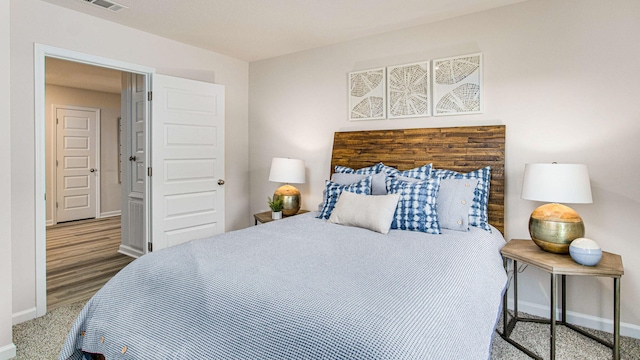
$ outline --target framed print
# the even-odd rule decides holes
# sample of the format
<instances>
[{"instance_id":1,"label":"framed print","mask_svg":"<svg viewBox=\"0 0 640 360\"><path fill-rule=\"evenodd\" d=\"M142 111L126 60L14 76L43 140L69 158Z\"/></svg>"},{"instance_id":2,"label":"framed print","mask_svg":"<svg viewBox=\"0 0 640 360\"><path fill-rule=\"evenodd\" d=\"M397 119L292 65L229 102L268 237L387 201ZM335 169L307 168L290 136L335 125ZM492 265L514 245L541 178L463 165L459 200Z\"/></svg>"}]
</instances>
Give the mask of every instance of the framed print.
<instances>
[{"instance_id":1,"label":"framed print","mask_svg":"<svg viewBox=\"0 0 640 360\"><path fill-rule=\"evenodd\" d=\"M386 98L385 85L386 81L385 72L385 67L374 69L349 73L349 121L384 119L386 118Z\"/></svg>"},{"instance_id":2,"label":"framed print","mask_svg":"<svg viewBox=\"0 0 640 360\"><path fill-rule=\"evenodd\" d=\"M482 112L482 53L473 54L441 59L433 61L433 99L434 116L447 115L473 114Z\"/></svg>"},{"instance_id":3,"label":"framed print","mask_svg":"<svg viewBox=\"0 0 640 360\"><path fill-rule=\"evenodd\" d=\"M423 62L387 67L387 80L388 118L401 118L430 116L431 111L430 100L430 82L429 61Z\"/></svg>"}]
</instances>

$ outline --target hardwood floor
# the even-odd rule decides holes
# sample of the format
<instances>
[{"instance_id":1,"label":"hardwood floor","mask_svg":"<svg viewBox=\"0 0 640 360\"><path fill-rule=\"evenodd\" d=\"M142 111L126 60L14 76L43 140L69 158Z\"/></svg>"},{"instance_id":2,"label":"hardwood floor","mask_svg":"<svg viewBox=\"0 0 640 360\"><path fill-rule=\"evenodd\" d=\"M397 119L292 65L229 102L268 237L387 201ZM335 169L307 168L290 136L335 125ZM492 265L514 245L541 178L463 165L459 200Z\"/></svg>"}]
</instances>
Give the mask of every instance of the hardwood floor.
<instances>
[{"instance_id":1,"label":"hardwood floor","mask_svg":"<svg viewBox=\"0 0 640 360\"><path fill-rule=\"evenodd\" d=\"M100 219L90 219L59 224L47 227L46 234L47 254L47 311L51 310L61 306L83 300L87 300L96 292L112 277L134 259L130 257L117 252L121 241L121 218L119 216Z\"/></svg>"}]
</instances>

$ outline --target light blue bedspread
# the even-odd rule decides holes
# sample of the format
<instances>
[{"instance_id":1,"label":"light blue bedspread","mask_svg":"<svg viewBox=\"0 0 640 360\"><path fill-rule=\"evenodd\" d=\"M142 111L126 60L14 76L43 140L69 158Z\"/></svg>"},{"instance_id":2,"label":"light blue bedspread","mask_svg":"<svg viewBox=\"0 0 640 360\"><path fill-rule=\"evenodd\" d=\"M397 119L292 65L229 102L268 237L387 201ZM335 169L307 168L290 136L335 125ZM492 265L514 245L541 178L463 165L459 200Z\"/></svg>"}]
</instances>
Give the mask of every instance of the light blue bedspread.
<instances>
[{"instance_id":1,"label":"light blue bedspread","mask_svg":"<svg viewBox=\"0 0 640 360\"><path fill-rule=\"evenodd\" d=\"M310 213L180 245L146 255L131 263L104 286L85 306L69 333L59 359L81 359L81 351L104 354L108 360L123 359L488 359L494 330L507 280L499 250L506 243L498 231L488 232L475 228L467 233L445 230L441 236L393 229L387 236L367 230L326 223Z\"/></svg>"}]
</instances>

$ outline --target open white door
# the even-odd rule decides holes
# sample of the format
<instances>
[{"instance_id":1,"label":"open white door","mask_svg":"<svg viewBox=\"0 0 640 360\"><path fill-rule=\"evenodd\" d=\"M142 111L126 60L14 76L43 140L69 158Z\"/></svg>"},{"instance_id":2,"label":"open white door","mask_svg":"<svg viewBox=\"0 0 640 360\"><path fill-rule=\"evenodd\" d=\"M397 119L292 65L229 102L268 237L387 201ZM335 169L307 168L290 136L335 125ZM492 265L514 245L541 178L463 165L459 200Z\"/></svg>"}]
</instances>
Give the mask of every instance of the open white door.
<instances>
[{"instance_id":1,"label":"open white door","mask_svg":"<svg viewBox=\"0 0 640 360\"><path fill-rule=\"evenodd\" d=\"M162 75L154 74L152 78L151 162L152 166L151 187L151 211L150 240L154 251L195 239L207 237L224 232L224 86L220 85Z\"/></svg>"},{"instance_id":2,"label":"open white door","mask_svg":"<svg viewBox=\"0 0 640 360\"><path fill-rule=\"evenodd\" d=\"M147 154L148 146L147 141L148 137L147 133L149 126L148 95L147 75L122 72L122 109L120 162L122 171L121 182L122 186L121 201L121 244L119 248L120 253L137 258L145 254L147 250L147 242L146 238L148 234L145 229L148 220L147 169Z\"/></svg>"}]
</instances>

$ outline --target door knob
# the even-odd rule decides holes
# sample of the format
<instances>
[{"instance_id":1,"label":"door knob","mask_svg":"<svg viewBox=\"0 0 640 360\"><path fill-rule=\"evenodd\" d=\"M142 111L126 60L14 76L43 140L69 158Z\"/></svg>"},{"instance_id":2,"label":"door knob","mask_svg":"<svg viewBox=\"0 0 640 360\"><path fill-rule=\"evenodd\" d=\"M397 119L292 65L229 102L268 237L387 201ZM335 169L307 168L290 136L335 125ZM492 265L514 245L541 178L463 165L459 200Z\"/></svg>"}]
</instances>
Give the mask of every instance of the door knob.
<instances>
[{"instance_id":1,"label":"door knob","mask_svg":"<svg viewBox=\"0 0 640 360\"><path fill-rule=\"evenodd\" d=\"M92 172L92 173L97 171L97 169L93 168L92 169L91 167L90 172Z\"/></svg>"},{"instance_id":2,"label":"door knob","mask_svg":"<svg viewBox=\"0 0 640 360\"><path fill-rule=\"evenodd\" d=\"M225 183L226 182L222 179L219 179L217 183L219 184L217 185L224 185Z\"/></svg>"},{"instance_id":3,"label":"door knob","mask_svg":"<svg viewBox=\"0 0 640 360\"><path fill-rule=\"evenodd\" d=\"M129 161L136 161L136 156L130 156L129 159Z\"/></svg>"}]
</instances>

